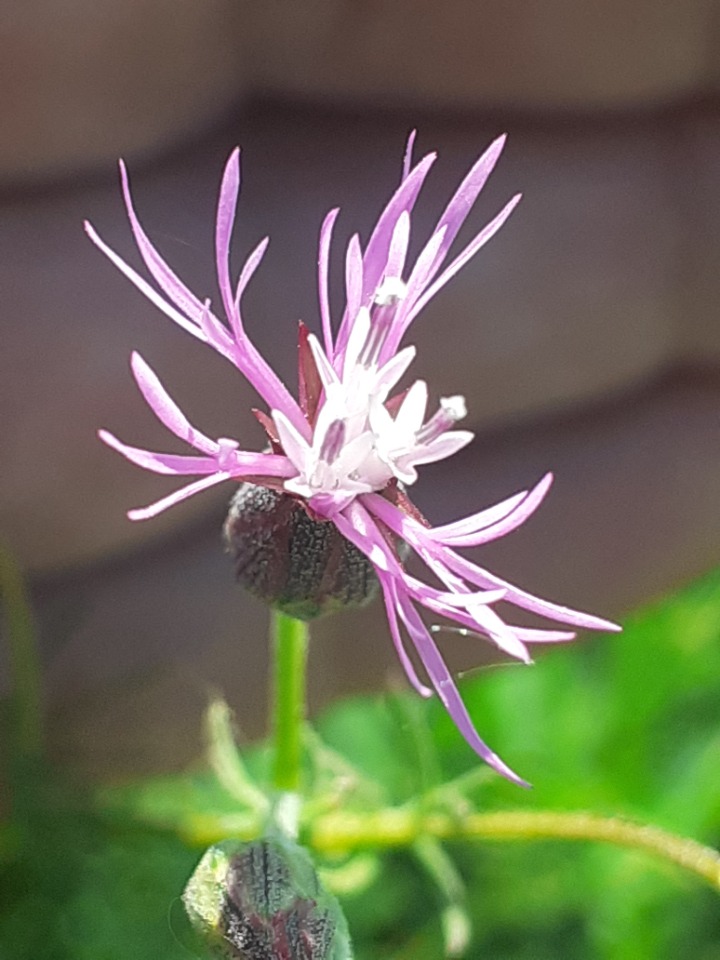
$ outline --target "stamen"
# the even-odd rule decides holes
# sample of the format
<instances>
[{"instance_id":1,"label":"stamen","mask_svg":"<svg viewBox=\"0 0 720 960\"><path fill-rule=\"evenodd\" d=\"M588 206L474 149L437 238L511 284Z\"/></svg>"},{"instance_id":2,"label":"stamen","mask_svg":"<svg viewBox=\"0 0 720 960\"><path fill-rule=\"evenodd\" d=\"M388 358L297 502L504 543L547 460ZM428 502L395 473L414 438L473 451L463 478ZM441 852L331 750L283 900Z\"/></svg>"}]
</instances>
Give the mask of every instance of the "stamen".
<instances>
[{"instance_id":1,"label":"stamen","mask_svg":"<svg viewBox=\"0 0 720 960\"><path fill-rule=\"evenodd\" d=\"M388 277L384 277L377 289L372 302L379 307L393 306L406 297L407 291L407 286L401 278L392 276Z\"/></svg>"},{"instance_id":2,"label":"stamen","mask_svg":"<svg viewBox=\"0 0 720 960\"><path fill-rule=\"evenodd\" d=\"M439 409L427 423L423 425L416 435L417 442L422 444L430 442L451 428L457 422L467 416L467 409L464 396L455 395L447 398L441 398Z\"/></svg>"},{"instance_id":3,"label":"stamen","mask_svg":"<svg viewBox=\"0 0 720 960\"><path fill-rule=\"evenodd\" d=\"M375 308L372 312L372 326L362 350L359 355L359 362L367 368L377 363L380 354L395 315L397 304L406 296L407 286L400 277L390 276L383 279L377 289L372 301Z\"/></svg>"}]
</instances>

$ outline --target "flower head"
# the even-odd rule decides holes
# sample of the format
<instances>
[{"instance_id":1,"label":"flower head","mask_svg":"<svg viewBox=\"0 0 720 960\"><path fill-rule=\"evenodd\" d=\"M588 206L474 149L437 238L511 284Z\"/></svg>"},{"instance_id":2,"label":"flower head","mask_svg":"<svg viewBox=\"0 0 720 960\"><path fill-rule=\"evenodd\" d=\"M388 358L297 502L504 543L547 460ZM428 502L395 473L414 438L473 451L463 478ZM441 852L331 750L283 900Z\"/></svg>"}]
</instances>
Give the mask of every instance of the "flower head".
<instances>
[{"instance_id":1,"label":"flower head","mask_svg":"<svg viewBox=\"0 0 720 960\"><path fill-rule=\"evenodd\" d=\"M467 560L457 549L485 544L515 529L538 507L552 482L549 473L533 488L466 518L434 528L422 518L404 491L417 480L417 466L446 458L471 442L472 433L455 427L467 412L462 396L443 398L436 410L428 414L428 387L421 379L398 393L398 386L416 354L413 346L400 346L410 325L426 304L501 227L519 200L517 195L450 261L450 248L502 150L504 138L497 139L475 163L450 200L413 265L407 263L412 211L421 187L436 157L431 153L412 166L413 134L407 147L400 184L382 212L364 249L357 234L349 242L345 258L345 308L336 330L331 318L328 283L331 237L338 210L331 210L321 227L319 243L319 296L321 339L301 326L297 401L247 337L241 311L241 298L267 247L267 238L250 254L234 286L229 271L230 243L240 183L239 150L232 153L222 179L216 222L216 258L225 323L176 276L149 241L134 211L126 170L121 163L122 187L133 234L154 286L140 276L85 225L92 240L159 309L190 334L214 348L240 370L266 404L267 412L256 412L270 442L269 452L247 452L233 439L207 437L187 420L143 358L134 353L131 367L143 396L165 427L196 450L194 455L159 454L130 446L103 430L100 438L131 461L153 472L199 478L151 505L128 512L132 520L148 518L202 490L228 479L249 482L293 500L313 521L329 525L372 564L383 594L392 639L411 684L425 697L437 693L470 746L497 771L517 783L525 783L479 738L431 633L419 614L419 606L487 639L510 656L529 663L532 643L572 640L570 631L513 626L503 621L493 606L499 599L570 627L613 630L610 622L534 597ZM408 547L424 562L434 581L430 584L406 572L402 558ZM432 685L422 683L405 648L405 636L409 636Z\"/></svg>"}]
</instances>

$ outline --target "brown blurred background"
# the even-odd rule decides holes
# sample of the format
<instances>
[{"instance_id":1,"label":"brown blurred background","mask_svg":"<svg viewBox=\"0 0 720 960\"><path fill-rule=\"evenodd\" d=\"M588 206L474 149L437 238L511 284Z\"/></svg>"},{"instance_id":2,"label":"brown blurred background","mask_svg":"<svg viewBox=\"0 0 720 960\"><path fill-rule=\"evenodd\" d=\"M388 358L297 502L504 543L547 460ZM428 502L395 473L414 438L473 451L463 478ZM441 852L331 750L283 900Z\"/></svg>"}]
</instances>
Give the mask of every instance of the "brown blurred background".
<instances>
[{"instance_id":1,"label":"brown blurred background","mask_svg":"<svg viewBox=\"0 0 720 960\"><path fill-rule=\"evenodd\" d=\"M248 736L263 731L267 612L236 588L218 534L230 488L196 498L153 521L132 525L124 511L168 493L172 482L134 468L96 441L102 425L134 444L169 450L168 438L144 406L128 371L129 352L138 348L200 428L256 446L263 441L249 414L252 393L224 361L172 326L87 242L80 224L86 216L119 253L138 263L117 186L116 158L127 158L140 217L160 249L200 296L216 296L212 247L214 208L222 165L232 145L242 145L244 182L236 240L237 265L262 235L271 234L271 248L247 295L246 322L257 343L293 386L294 322L316 323L316 235L327 208L342 206L337 245L357 229L364 237L396 184L407 131L419 128L417 154L437 148L440 157L418 207L415 229L419 243L470 163L500 131L509 133L508 146L469 223L477 229L518 189L525 198L503 231L422 314L408 337L420 350L416 369L440 393L464 392L477 441L454 460L427 469L413 494L431 519L441 523L526 487L551 468L558 478L548 502L524 529L481 553L480 561L538 593L614 617L717 564L720 554L720 6L713 0L597 0L591 3L454 0L123 0L37 1L0 8L0 287L3 309L0 354L0 533L31 575L39 615L54 753L85 769L104 774L176 766L197 753L199 715L211 686L227 693ZM342 691L379 687L398 674L380 606L317 625L311 672L315 707ZM449 638L449 657L460 667L478 659L476 649Z\"/></svg>"}]
</instances>

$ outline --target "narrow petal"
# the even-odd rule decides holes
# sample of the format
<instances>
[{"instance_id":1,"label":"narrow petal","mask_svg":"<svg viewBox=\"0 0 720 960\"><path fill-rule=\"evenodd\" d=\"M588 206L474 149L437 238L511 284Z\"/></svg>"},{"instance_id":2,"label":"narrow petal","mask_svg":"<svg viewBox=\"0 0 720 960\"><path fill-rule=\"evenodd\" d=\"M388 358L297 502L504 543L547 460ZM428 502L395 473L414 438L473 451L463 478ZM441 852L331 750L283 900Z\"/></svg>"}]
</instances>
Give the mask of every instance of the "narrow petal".
<instances>
[{"instance_id":1,"label":"narrow petal","mask_svg":"<svg viewBox=\"0 0 720 960\"><path fill-rule=\"evenodd\" d=\"M511 628L521 641L525 643L549 643L568 642L576 639L576 633L569 631L561 631L513 626Z\"/></svg>"},{"instance_id":2,"label":"narrow petal","mask_svg":"<svg viewBox=\"0 0 720 960\"><path fill-rule=\"evenodd\" d=\"M530 785L511 770L484 742L477 733L452 677L432 637L409 600L399 596L399 611L429 677L440 699L460 732L474 751L500 774L519 786L527 787Z\"/></svg>"},{"instance_id":3,"label":"narrow petal","mask_svg":"<svg viewBox=\"0 0 720 960\"><path fill-rule=\"evenodd\" d=\"M508 218L521 198L519 194L512 198L499 214L493 219L455 259L415 302L406 321L408 325L414 318L435 295L499 230Z\"/></svg>"},{"instance_id":4,"label":"narrow petal","mask_svg":"<svg viewBox=\"0 0 720 960\"><path fill-rule=\"evenodd\" d=\"M234 328L235 322L240 319L240 305L243 294L252 277L260 264L269 244L269 237L264 237L251 253L244 264L240 274L236 288L233 304L233 311L228 315L237 337L238 333ZM245 337L244 329L240 322L239 331L240 336Z\"/></svg>"},{"instance_id":5,"label":"narrow petal","mask_svg":"<svg viewBox=\"0 0 720 960\"><path fill-rule=\"evenodd\" d=\"M320 233L318 259L318 292L324 345L327 356L332 360L334 355L334 347L329 299L329 259L330 247L334 225L339 213L339 207L329 211L323 222Z\"/></svg>"},{"instance_id":6,"label":"narrow petal","mask_svg":"<svg viewBox=\"0 0 720 960\"><path fill-rule=\"evenodd\" d=\"M133 521L149 519L156 516L165 510L187 499L192 496L228 479L229 475L225 473L217 473L194 482L175 491L171 494L143 508L138 508L128 511L127 517Z\"/></svg>"},{"instance_id":7,"label":"narrow petal","mask_svg":"<svg viewBox=\"0 0 720 960\"><path fill-rule=\"evenodd\" d=\"M234 299L229 270L230 256L230 244L240 186L240 150L236 147L230 154L223 173L217 209L215 238L216 254L216 266L219 286L226 314L230 319L234 311Z\"/></svg>"},{"instance_id":8,"label":"narrow petal","mask_svg":"<svg viewBox=\"0 0 720 960\"><path fill-rule=\"evenodd\" d=\"M458 188L438 220L436 229L446 226L446 230L443 245L443 256L447 254L453 242L485 184L497 161L505 144L506 136L502 135L493 142L472 167Z\"/></svg>"},{"instance_id":9,"label":"narrow petal","mask_svg":"<svg viewBox=\"0 0 720 960\"><path fill-rule=\"evenodd\" d=\"M380 368L375 379L375 389L378 393L382 392L386 393L392 390L407 370L417 354L415 346L408 346L397 353Z\"/></svg>"},{"instance_id":10,"label":"narrow petal","mask_svg":"<svg viewBox=\"0 0 720 960\"><path fill-rule=\"evenodd\" d=\"M412 212L417 197L426 177L436 158L436 154L432 153L427 155L409 172L393 195L380 216L365 249L364 264L363 302L373 294L384 274L393 233L398 219L403 211Z\"/></svg>"},{"instance_id":11,"label":"narrow petal","mask_svg":"<svg viewBox=\"0 0 720 960\"><path fill-rule=\"evenodd\" d=\"M386 611L392 639L399 659L409 681L416 691L425 698L431 696L433 691L421 682L404 646L398 620L397 609L398 605L397 594L393 578L384 574L378 575L381 584Z\"/></svg>"},{"instance_id":12,"label":"narrow petal","mask_svg":"<svg viewBox=\"0 0 720 960\"><path fill-rule=\"evenodd\" d=\"M309 433L309 428L297 403L277 375L247 336L242 323L240 308L240 299L245 285L258 265L267 245L267 240L262 241L254 250L241 275L236 295L234 295L230 278L230 245L240 185L239 149L235 148L226 165L222 180L216 220L216 264L219 286L224 307L235 337L234 361L240 370L269 406L282 410L300 432Z\"/></svg>"},{"instance_id":13,"label":"narrow petal","mask_svg":"<svg viewBox=\"0 0 720 960\"><path fill-rule=\"evenodd\" d=\"M401 179L401 184L408 177L412 164L412 157L417 131L415 129L410 132L406 143L406 147L403 159L403 165Z\"/></svg>"},{"instance_id":14,"label":"narrow petal","mask_svg":"<svg viewBox=\"0 0 720 960\"><path fill-rule=\"evenodd\" d=\"M216 450L216 444L192 425L169 395L152 369L137 352L133 352L131 359L131 367L137 383L146 401L160 421L174 434L205 454L213 454Z\"/></svg>"},{"instance_id":15,"label":"narrow petal","mask_svg":"<svg viewBox=\"0 0 720 960\"><path fill-rule=\"evenodd\" d=\"M156 453L125 444L108 431L100 430L98 435L102 441L134 463L146 469L159 474L172 475L203 475L217 472L217 463L212 457L199 457Z\"/></svg>"},{"instance_id":16,"label":"narrow petal","mask_svg":"<svg viewBox=\"0 0 720 960\"><path fill-rule=\"evenodd\" d=\"M179 309L191 320L198 324L203 304L179 278L159 254L147 236L140 223L134 208L127 170L124 162L120 160L120 170L123 196L133 235L143 260L149 272L160 288Z\"/></svg>"},{"instance_id":17,"label":"narrow petal","mask_svg":"<svg viewBox=\"0 0 720 960\"><path fill-rule=\"evenodd\" d=\"M395 425L398 431L410 434L416 433L422 425L427 407L428 397L427 383L422 380L417 380L411 386L402 402L394 419Z\"/></svg>"},{"instance_id":18,"label":"narrow petal","mask_svg":"<svg viewBox=\"0 0 720 960\"><path fill-rule=\"evenodd\" d=\"M308 342L315 360L318 374L323 385L326 390L339 383L338 375L314 334L308 334Z\"/></svg>"},{"instance_id":19,"label":"narrow petal","mask_svg":"<svg viewBox=\"0 0 720 960\"><path fill-rule=\"evenodd\" d=\"M537 597L505 581L501 578L481 568L448 548L443 550L443 563L469 581L487 589L498 587L506 589L506 600L521 608L548 618L580 628L617 632L623 629L618 625L605 619L581 612Z\"/></svg>"},{"instance_id":20,"label":"narrow petal","mask_svg":"<svg viewBox=\"0 0 720 960\"><path fill-rule=\"evenodd\" d=\"M432 539L454 547L481 545L508 534L524 523L537 509L544 499L553 481L553 475L549 472L541 480L520 502L515 508L498 519L493 523L484 525L483 529L447 536L438 536L438 529L429 530Z\"/></svg>"},{"instance_id":21,"label":"narrow petal","mask_svg":"<svg viewBox=\"0 0 720 960\"><path fill-rule=\"evenodd\" d=\"M386 265L385 277L402 278L408 249L410 233L410 213L405 209L400 215L395 225L391 238Z\"/></svg>"},{"instance_id":22,"label":"narrow petal","mask_svg":"<svg viewBox=\"0 0 720 960\"><path fill-rule=\"evenodd\" d=\"M296 467L300 473L305 473L312 458L312 449L308 443L282 411L273 410L271 416L276 426L279 438L284 452Z\"/></svg>"},{"instance_id":23,"label":"narrow petal","mask_svg":"<svg viewBox=\"0 0 720 960\"><path fill-rule=\"evenodd\" d=\"M363 258L359 238L356 233L350 239L346 253L345 268L346 305L337 335L333 359L333 366L340 372L347 351L348 343L352 334L358 311L367 299L363 286Z\"/></svg>"},{"instance_id":24,"label":"narrow petal","mask_svg":"<svg viewBox=\"0 0 720 960\"><path fill-rule=\"evenodd\" d=\"M474 434L469 431L450 431L425 444L417 447L406 457L400 458L403 465L411 463L417 465L435 462L450 457L469 444L474 439Z\"/></svg>"},{"instance_id":25,"label":"narrow petal","mask_svg":"<svg viewBox=\"0 0 720 960\"><path fill-rule=\"evenodd\" d=\"M427 536L436 541L452 544L455 537L463 537L479 531L505 517L520 503L526 498L528 491L522 491L501 502L467 517L444 525L431 527L426 532Z\"/></svg>"},{"instance_id":26,"label":"narrow petal","mask_svg":"<svg viewBox=\"0 0 720 960\"><path fill-rule=\"evenodd\" d=\"M91 224L85 220L84 226L86 233L93 243L104 253L123 275L127 277L140 291L144 296L167 316L185 330L202 341L207 342L204 334L196 322L185 316L160 295L154 288L120 257L101 239Z\"/></svg>"}]
</instances>

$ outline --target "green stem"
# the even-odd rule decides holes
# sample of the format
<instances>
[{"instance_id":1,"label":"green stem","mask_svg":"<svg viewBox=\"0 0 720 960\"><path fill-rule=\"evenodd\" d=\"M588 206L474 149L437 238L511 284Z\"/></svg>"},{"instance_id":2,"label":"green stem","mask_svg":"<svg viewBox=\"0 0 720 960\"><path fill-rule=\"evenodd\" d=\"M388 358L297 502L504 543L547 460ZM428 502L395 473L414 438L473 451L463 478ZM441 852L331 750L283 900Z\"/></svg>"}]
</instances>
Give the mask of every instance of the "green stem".
<instances>
[{"instance_id":1,"label":"green stem","mask_svg":"<svg viewBox=\"0 0 720 960\"><path fill-rule=\"evenodd\" d=\"M444 814L423 813L409 808L397 808L370 814L339 813L327 815L316 821L310 832L310 847L316 851L329 854L346 853L360 848L408 846L424 835L441 840L484 840L525 841L566 839L609 843L647 852L674 863L699 876L720 892L720 853L691 839L679 837L653 826L643 825L617 818L608 818L586 813L528 812L524 811L471 814L460 819Z\"/></svg>"},{"instance_id":2,"label":"green stem","mask_svg":"<svg viewBox=\"0 0 720 960\"><path fill-rule=\"evenodd\" d=\"M273 644L272 734L274 749L272 773L272 783L275 789L282 793L299 793L301 784L303 728L306 716L306 666L309 632L307 624L277 611L273 611L271 629Z\"/></svg>"},{"instance_id":3,"label":"green stem","mask_svg":"<svg viewBox=\"0 0 720 960\"><path fill-rule=\"evenodd\" d=\"M19 757L26 759L40 756L42 748L42 719L40 671L32 613L20 569L9 552L0 546L0 597L3 601L13 690L12 698L15 727L15 748Z\"/></svg>"}]
</instances>

